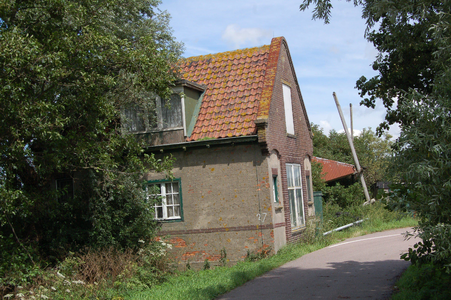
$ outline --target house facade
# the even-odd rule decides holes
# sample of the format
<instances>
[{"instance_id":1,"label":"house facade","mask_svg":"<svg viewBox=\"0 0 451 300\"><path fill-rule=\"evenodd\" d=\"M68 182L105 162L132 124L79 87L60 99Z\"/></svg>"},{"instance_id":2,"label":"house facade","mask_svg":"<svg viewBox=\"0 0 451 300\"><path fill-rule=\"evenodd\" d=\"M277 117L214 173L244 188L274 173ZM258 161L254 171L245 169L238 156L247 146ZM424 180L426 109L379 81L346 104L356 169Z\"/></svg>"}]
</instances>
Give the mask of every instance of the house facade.
<instances>
[{"instance_id":1,"label":"house facade","mask_svg":"<svg viewBox=\"0 0 451 300\"><path fill-rule=\"evenodd\" d=\"M149 197L159 196L163 201L155 206L155 218L161 221L161 234L173 244L174 254L180 262L202 263L207 259L213 262L219 260L221 250L226 250L229 261L237 261L245 258L248 252L265 251L277 251L287 243L295 241L300 238L310 216L314 214L311 177L312 133L286 40L282 37L273 38L270 45L259 47L184 59L181 63L182 78L176 87L170 106L157 103L157 126L134 131L136 135L145 140L150 146L145 150L158 156L171 155L176 159L173 168L174 180L168 180L161 174L149 172L145 176L150 191L152 187L157 187L157 192L149 193Z\"/></svg>"}]
</instances>

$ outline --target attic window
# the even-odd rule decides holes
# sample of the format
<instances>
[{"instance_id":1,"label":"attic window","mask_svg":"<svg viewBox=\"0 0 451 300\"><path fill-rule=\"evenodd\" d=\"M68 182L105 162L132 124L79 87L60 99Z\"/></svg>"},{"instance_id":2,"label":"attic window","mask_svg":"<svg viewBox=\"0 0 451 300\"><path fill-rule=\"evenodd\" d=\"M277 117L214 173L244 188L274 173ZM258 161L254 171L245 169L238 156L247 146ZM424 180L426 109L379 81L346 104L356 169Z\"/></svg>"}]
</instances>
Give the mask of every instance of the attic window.
<instances>
[{"instance_id":1,"label":"attic window","mask_svg":"<svg viewBox=\"0 0 451 300\"><path fill-rule=\"evenodd\" d=\"M177 94L172 94L169 100L163 101L159 97L160 101L157 101L157 106L158 124L156 124L158 129L179 128L183 128L183 123L182 104L181 97Z\"/></svg>"},{"instance_id":2,"label":"attic window","mask_svg":"<svg viewBox=\"0 0 451 300\"><path fill-rule=\"evenodd\" d=\"M285 116L286 128L286 132L293 135L295 134L294 125L291 94L291 88L287 85L282 83L283 87L283 96L284 104Z\"/></svg>"},{"instance_id":3,"label":"attic window","mask_svg":"<svg viewBox=\"0 0 451 300\"><path fill-rule=\"evenodd\" d=\"M156 131L168 129L183 129L183 104L180 95L176 94L172 94L169 100L164 100L160 97L156 97L147 107L143 107L136 105L131 105L123 110L124 122L124 126L128 132L139 132Z\"/></svg>"},{"instance_id":4,"label":"attic window","mask_svg":"<svg viewBox=\"0 0 451 300\"><path fill-rule=\"evenodd\" d=\"M155 122L155 115L148 112L150 109L146 109L141 107L137 105L131 105L123 110L123 116L126 118L123 118L123 124L127 131L132 132L138 132L145 131L149 127L149 123Z\"/></svg>"}]
</instances>

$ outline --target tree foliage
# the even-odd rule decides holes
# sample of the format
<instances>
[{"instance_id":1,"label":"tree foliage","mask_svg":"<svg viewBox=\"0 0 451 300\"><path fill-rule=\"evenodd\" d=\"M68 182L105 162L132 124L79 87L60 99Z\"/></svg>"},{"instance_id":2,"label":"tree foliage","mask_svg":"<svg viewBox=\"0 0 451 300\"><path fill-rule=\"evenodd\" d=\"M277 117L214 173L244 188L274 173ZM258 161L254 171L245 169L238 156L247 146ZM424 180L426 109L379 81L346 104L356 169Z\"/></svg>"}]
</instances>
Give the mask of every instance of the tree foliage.
<instances>
[{"instance_id":1,"label":"tree foliage","mask_svg":"<svg viewBox=\"0 0 451 300\"><path fill-rule=\"evenodd\" d=\"M152 204L145 201L141 177L145 169L166 170L169 160L160 161L144 154L142 145L132 136L126 134L121 123L121 110L129 105L146 105L157 94L163 97L170 95L170 87L176 79L176 65L182 46L174 40L168 27L169 17L167 13L158 11L158 0L99 0L81 1L59 0L8 0L0 2L0 199L0 239L9 238L21 244L34 243L43 255L57 255L64 251L85 245L102 247L109 245L133 247L139 238L149 237L155 228L151 212ZM55 179L62 176L73 178L75 195L63 201L57 200L69 192L67 188L55 189Z\"/></svg>"},{"instance_id":2,"label":"tree foliage","mask_svg":"<svg viewBox=\"0 0 451 300\"><path fill-rule=\"evenodd\" d=\"M355 0L354 5L362 7L362 16L366 21L367 27L365 33L367 40L372 43L379 53L371 67L380 74L368 79L364 76L357 80L356 85L362 98L361 104L371 108L376 107L376 100L380 99L387 111L385 121L379 125L376 132L380 133L394 123L404 124L412 121L401 113L398 108L411 88L417 91L428 94L432 91L432 85L436 74L443 69L443 65L434 62L434 53L438 50L440 40L434 37L431 27L438 22L441 12L449 11L449 4L445 2L432 0L403 1L394 1L390 2L369 0L361 1ZM323 19L328 23L332 8L330 0L321 0L315 1L305 0L301 6L302 11L314 2L317 10L324 10L326 11L312 15L316 19Z\"/></svg>"},{"instance_id":3,"label":"tree foliage","mask_svg":"<svg viewBox=\"0 0 451 300\"><path fill-rule=\"evenodd\" d=\"M367 37L379 51L379 55L372 67L379 71L379 75L369 80L362 78L357 82L357 87L361 90L362 103L370 107L374 107L376 98L381 98L387 110L385 123L381 124L380 128L387 128L388 124L399 123L402 133L394 146L395 154L391 169L399 182L393 204L399 207L408 208L416 212L420 220L418 232L423 241L416 244L404 257L414 262L431 262L451 273L451 184L450 180L451 154L450 130L451 126L451 13L451 3L447 1L418 0L414 1L381 1L367 0L356 4L362 5L363 17L367 22ZM324 7L329 10L315 17L330 16L330 7L322 3L318 8ZM306 0L301 8L305 9L312 1ZM378 29L369 31L377 23ZM330 4L330 0L319 0Z\"/></svg>"},{"instance_id":4,"label":"tree foliage","mask_svg":"<svg viewBox=\"0 0 451 300\"><path fill-rule=\"evenodd\" d=\"M400 183L397 187L398 191L396 206L406 206L417 213L420 220L419 227L419 235L423 241L417 244L415 249L411 249L406 257L414 262L431 262L445 267L451 273L451 119L451 69L436 78L433 92L427 96L413 90L400 107L402 114L406 114L416 121L403 125L401 135L397 144L397 149L392 171L398 176Z\"/></svg>"}]
</instances>

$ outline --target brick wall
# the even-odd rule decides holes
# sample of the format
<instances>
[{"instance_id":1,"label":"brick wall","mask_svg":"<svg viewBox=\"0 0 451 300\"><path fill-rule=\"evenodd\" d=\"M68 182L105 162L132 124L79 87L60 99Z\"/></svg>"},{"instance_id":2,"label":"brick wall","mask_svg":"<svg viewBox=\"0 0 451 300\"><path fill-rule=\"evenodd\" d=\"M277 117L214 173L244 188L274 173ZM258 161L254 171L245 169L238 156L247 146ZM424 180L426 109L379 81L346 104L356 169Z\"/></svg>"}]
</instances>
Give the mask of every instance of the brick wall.
<instances>
[{"instance_id":1,"label":"brick wall","mask_svg":"<svg viewBox=\"0 0 451 300\"><path fill-rule=\"evenodd\" d=\"M262 248L273 248L274 234L271 215L272 207L268 169L267 157L262 155L260 147L257 143L241 145L214 146L212 141L211 147L172 151L176 160L173 170L174 177L181 180L183 208L183 221L169 222L162 222L161 235L166 235L169 240L179 241L174 250L174 254L182 265L188 260L192 263L199 263L207 259L214 261L218 260L221 249L226 248L227 258L233 261L241 260L249 251L257 251ZM147 180L163 179L161 174L151 174L147 174Z\"/></svg>"},{"instance_id":2,"label":"brick wall","mask_svg":"<svg viewBox=\"0 0 451 300\"><path fill-rule=\"evenodd\" d=\"M304 159L313 156L313 149L312 136L309 130L309 123L296 77L287 45L285 39L280 38L280 50L279 55L270 55L269 59L277 60L277 72L275 72L273 91L268 119L267 137L266 138L269 152L274 151L278 152L280 160L281 168L283 200L285 219L286 224L285 229L287 240L291 242L299 238L299 234L294 234L291 229L290 213L288 197L286 170L286 163L295 163L301 165L303 185L304 209L306 218L308 218L307 188L304 165ZM295 136L287 135L286 131L282 84L285 84L291 87L291 91L293 114L295 130Z\"/></svg>"}]
</instances>

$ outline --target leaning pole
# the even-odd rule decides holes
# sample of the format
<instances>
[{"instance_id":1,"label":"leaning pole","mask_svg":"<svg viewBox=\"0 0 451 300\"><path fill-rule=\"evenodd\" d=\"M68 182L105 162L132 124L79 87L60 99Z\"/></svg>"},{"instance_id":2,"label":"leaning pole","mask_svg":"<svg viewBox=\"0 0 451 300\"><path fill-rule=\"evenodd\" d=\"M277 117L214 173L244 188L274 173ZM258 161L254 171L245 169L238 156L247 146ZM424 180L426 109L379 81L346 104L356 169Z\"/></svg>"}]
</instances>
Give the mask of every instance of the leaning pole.
<instances>
[{"instance_id":1,"label":"leaning pole","mask_svg":"<svg viewBox=\"0 0 451 300\"><path fill-rule=\"evenodd\" d=\"M363 175L363 171L359 163L359 162L354 146L352 138L350 134L340 105L335 92L333 92L333 96L340 116L343 125L352 153L357 170L364 192L366 200L368 204L371 203L365 180Z\"/></svg>"}]
</instances>

